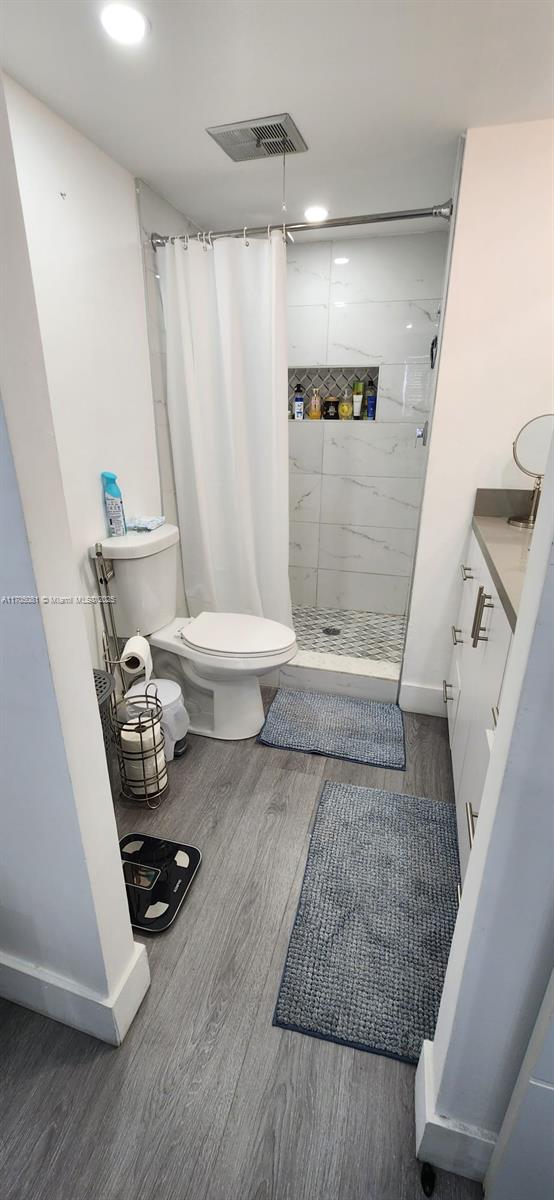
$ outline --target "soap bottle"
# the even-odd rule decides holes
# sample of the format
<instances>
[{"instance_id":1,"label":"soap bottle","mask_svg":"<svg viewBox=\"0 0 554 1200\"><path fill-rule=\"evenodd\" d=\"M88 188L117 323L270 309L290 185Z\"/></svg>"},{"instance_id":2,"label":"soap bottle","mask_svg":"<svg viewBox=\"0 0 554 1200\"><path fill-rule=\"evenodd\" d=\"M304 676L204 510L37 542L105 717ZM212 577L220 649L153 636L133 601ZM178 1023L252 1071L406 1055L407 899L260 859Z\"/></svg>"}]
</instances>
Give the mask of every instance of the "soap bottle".
<instances>
[{"instance_id":1,"label":"soap bottle","mask_svg":"<svg viewBox=\"0 0 554 1200\"><path fill-rule=\"evenodd\" d=\"M104 502L108 526L108 536L121 536L127 532L121 491L117 483L117 475L111 472L103 471L101 475L103 488Z\"/></svg>"},{"instance_id":2,"label":"soap bottle","mask_svg":"<svg viewBox=\"0 0 554 1200\"><path fill-rule=\"evenodd\" d=\"M348 395L348 389L345 387L343 397L339 404L339 418L342 420L347 420L352 419L353 411L353 402Z\"/></svg>"},{"instance_id":3,"label":"soap bottle","mask_svg":"<svg viewBox=\"0 0 554 1200\"><path fill-rule=\"evenodd\" d=\"M321 417L321 401L319 393L319 388L314 386L312 392L312 396L309 403L308 414L309 419L314 420L319 420Z\"/></svg>"},{"instance_id":4,"label":"soap bottle","mask_svg":"<svg viewBox=\"0 0 554 1200\"><path fill-rule=\"evenodd\" d=\"M327 420L339 420L338 403L337 398L334 396L328 396L323 403L323 417Z\"/></svg>"},{"instance_id":5,"label":"soap bottle","mask_svg":"<svg viewBox=\"0 0 554 1200\"><path fill-rule=\"evenodd\" d=\"M375 420L376 416L376 406L377 394L373 380L369 379L366 391L366 420Z\"/></svg>"},{"instance_id":6,"label":"soap bottle","mask_svg":"<svg viewBox=\"0 0 554 1200\"><path fill-rule=\"evenodd\" d=\"M293 403L294 413L294 420L304 420L304 395L302 386L297 383L295 390Z\"/></svg>"}]
</instances>

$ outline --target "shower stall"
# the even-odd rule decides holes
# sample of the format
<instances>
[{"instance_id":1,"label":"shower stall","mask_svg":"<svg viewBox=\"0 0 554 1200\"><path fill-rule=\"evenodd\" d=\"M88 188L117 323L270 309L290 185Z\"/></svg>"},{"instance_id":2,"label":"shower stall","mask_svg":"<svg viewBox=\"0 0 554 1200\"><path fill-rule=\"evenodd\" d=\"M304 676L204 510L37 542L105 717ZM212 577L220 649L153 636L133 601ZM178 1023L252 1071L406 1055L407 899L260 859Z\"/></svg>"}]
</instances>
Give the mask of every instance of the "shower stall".
<instances>
[{"instance_id":1,"label":"shower stall","mask_svg":"<svg viewBox=\"0 0 554 1200\"><path fill-rule=\"evenodd\" d=\"M298 242L288 248L289 402L299 384L307 401L316 386L321 398L351 396L355 380L377 392L375 420L289 420L290 552L290 581L299 656L287 669L287 681L317 687L342 685L346 690L392 700L400 674L407 612L425 472L435 377L431 359L438 331L449 233L444 225L436 231L398 234L392 225L383 236L365 236Z\"/></svg>"},{"instance_id":2,"label":"shower stall","mask_svg":"<svg viewBox=\"0 0 554 1200\"><path fill-rule=\"evenodd\" d=\"M281 403L287 436L278 451L280 479L289 475L289 578L298 655L270 680L275 684L389 700L397 698L435 387L432 353L437 339L445 278L451 204L435 208L325 221L318 227L287 224L286 275L288 342L282 349L283 372L274 391L276 430L282 427L276 411ZM170 428L168 409L167 313L163 314L159 293L160 250L171 231L185 253L190 239L201 243L204 258L211 258L216 239L223 237L241 242L239 259L248 265L253 239L268 240L269 227L204 235L141 184L139 192L161 482L166 514L175 521L182 487L182 451L191 441ZM274 474L277 449L265 434L254 439L246 413L239 425L231 386L227 433L222 428L221 373L218 368L211 401L202 372L201 387L174 388L176 405L196 404L200 428L216 420L208 447L221 443L242 453L250 474L267 476L269 450ZM376 395L375 420L286 420L285 406L300 385L307 400L316 386L321 398L351 396L355 381ZM215 514L228 512L233 495L226 471L216 471L211 486ZM184 541L205 548L200 519L195 523L191 504L185 504ZM191 569L184 564L185 593L181 592L180 612L195 612L190 603ZM286 499L279 485L278 513L283 520L283 571L286 577ZM260 405L259 372L254 372L249 414ZM235 597L225 607L272 615ZM260 546L277 547L262 523ZM200 597L200 607L218 609L218 601ZM237 511L246 516L253 508L242 501Z\"/></svg>"}]
</instances>

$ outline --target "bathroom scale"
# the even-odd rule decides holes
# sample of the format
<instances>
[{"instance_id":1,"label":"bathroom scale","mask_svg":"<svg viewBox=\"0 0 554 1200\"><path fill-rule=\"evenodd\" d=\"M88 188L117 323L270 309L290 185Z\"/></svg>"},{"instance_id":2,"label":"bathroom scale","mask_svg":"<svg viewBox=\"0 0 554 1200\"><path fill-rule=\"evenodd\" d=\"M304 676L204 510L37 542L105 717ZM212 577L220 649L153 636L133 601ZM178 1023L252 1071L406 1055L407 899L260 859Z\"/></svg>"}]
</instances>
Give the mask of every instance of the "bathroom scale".
<instances>
[{"instance_id":1,"label":"bathroom scale","mask_svg":"<svg viewBox=\"0 0 554 1200\"><path fill-rule=\"evenodd\" d=\"M195 847L138 833L131 833L120 839L120 851L132 926L144 932L156 933L166 930L174 921L180 910L201 863L201 852Z\"/></svg>"}]
</instances>

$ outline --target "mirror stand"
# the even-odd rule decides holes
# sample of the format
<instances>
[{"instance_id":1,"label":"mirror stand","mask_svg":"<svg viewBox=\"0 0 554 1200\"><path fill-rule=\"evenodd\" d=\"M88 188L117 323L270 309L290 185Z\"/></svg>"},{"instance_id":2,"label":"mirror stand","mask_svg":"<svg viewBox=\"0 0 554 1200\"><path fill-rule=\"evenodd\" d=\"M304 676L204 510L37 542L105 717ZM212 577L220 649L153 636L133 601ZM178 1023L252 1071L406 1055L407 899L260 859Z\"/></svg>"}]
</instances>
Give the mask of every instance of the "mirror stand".
<instances>
[{"instance_id":1,"label":"mirror stand","mask_svg":"<svg viewBox=\"0 0 554 1200\"><path fill-rule=\"evenodd\" d=\"M541 495L541 489L543 476L540 474L535 477L534 487L532 494L530 511L527 517L508 517L508 523L513 526L520 529L534 529L536 518Z\"/></svg>"}]
</instances>

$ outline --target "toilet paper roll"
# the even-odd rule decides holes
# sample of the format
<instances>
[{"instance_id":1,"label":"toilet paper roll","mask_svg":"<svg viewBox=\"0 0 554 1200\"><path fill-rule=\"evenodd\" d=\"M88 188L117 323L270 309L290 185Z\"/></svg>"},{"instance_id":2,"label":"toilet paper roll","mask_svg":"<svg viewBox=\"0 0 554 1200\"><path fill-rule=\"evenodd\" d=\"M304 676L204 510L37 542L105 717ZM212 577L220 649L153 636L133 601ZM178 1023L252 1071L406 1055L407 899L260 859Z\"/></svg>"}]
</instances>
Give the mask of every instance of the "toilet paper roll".
<instances>
[{"instance_id":1,"label":"toilet paper roll","mask_svg":"<svg viewBox=\"0 0 554 1200\"><path fill-rule=\"evenodd\" d=\"M159 720L150 721L146 716L142 718L138 716L130 719L121 729L120 734L121 748L124 754L136 755L142 752L149 752L163 748L163 737Z\"/></svg>"},{"instance_id":2,"label":"toilet paper roll","mask_svg":"<svg viewBox=\"0 0 554 1200\"><path fill-rule=\"evenodd\" d=\"M151 780L157 775L160 779L166 775L166 762L164 752L162 748L159 752L148 754L144 759L134 760L124 759L125 767L125 773L127 780L135 782L142 782Z\"/></svg>"},{"instance_id":3,"label":"toilet paper roll","mask_svg":"<svg viewBox=\"0 0 554 1200\"><path fill-rule=\"evenodd\" d=\"M129 676L134 677L141 675L144 671L146 683L152 675L152 658L149 644L145 638L138 634L128 639L125 645L121 658L121 662L125 671Z\"/></svg>"}]
</instances>

